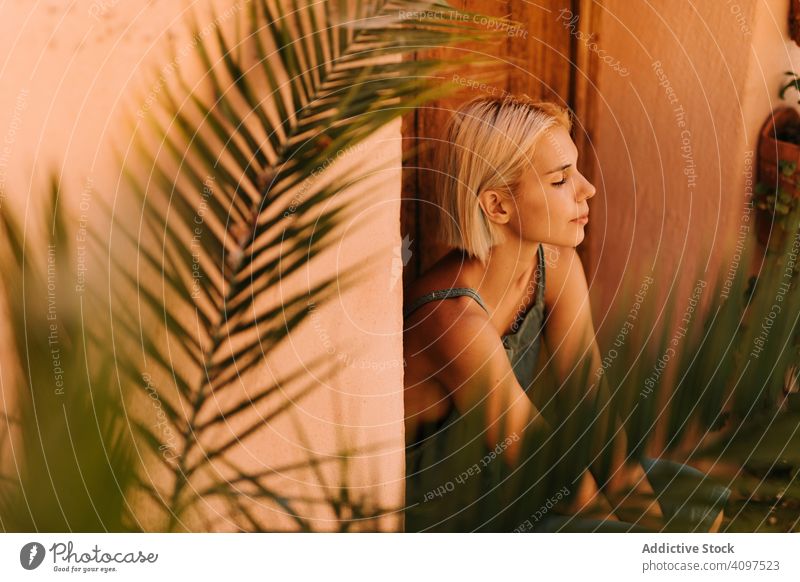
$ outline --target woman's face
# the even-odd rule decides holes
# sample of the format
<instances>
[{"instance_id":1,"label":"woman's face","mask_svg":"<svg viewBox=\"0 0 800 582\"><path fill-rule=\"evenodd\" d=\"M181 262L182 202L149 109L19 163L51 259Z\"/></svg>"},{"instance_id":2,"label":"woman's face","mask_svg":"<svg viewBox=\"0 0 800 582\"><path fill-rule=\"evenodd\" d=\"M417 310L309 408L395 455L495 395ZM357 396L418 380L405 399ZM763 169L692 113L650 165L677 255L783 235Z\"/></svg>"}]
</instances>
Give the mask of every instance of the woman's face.
<instances>
[{"instance_id":1,"label":"woman's face","mask_svg":"<svg viewBox=\"0 0 800 582\"><path fill-rule=\"evenodd\" d=\"M508 225L522 240L565 246L576 246L583 241L586 219L589 210L587 202L596 192L595 188L576 168L578 151L565 127L558 125L545 131L536 146L533 162L523 174L517 195L512 202L513 209Z\"/></svg>"}]
</instances>

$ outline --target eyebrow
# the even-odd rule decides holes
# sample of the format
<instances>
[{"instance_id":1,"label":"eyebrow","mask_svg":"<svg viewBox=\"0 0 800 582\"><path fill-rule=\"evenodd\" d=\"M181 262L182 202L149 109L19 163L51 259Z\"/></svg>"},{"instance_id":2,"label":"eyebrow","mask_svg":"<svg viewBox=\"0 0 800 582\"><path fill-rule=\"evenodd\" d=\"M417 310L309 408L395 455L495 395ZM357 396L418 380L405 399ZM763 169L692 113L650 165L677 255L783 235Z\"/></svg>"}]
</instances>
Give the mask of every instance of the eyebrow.
<instances>
[{"instance_id":1,"label":"eyebrow","mask_svg":"<svg viewBox=\"0 0 800 582\"><path fill-rule=\"evenodd\" d=\"M573 164L566 164L562 166L545 173L544 175L548 175L554 173L562 171L570 167Z\"/></svg>"}]
</instances>

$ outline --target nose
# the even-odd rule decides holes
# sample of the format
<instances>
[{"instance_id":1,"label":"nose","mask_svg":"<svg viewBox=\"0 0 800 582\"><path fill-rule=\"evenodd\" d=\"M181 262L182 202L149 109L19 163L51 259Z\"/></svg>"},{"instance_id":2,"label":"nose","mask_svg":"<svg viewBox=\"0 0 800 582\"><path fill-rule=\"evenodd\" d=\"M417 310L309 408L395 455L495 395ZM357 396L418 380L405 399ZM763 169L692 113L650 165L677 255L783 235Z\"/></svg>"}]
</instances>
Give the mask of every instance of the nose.
<instances>
[{"instance_id":1,"label":"nose","mask_svg":"<svg viewBox=\"0 0 800 582\"><path fill-rule=\"evenodd\" d=\"M593 197L596 193L596 189L592 183L590 183L581 173L581 178L584 184L581 190L582 195L583 193L582 199L588 199Z\"/></svg>"}]
</instances>

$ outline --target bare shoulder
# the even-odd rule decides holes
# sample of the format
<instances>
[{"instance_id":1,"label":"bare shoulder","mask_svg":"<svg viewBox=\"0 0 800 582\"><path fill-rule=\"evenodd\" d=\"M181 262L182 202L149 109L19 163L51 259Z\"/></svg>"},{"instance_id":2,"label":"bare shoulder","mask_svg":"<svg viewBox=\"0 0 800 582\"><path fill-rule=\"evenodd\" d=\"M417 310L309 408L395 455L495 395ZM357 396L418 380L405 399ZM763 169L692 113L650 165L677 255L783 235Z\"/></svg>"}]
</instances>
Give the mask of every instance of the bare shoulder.
<instances>
[{"instance_id":1,"label":"bare shoulder","mask_svg":"<svg viewBox=\"0 0 800 582\"><path fill-rule=\"evenodd\" d=\"M418 341L413 342L419 349L423 349L432 375L443 385L459 410L467 410L486 393L487 389L502 383L516 382L500 336L492 324L487 313L470 297L457 297L449 299L427 303L409 317L409 327L417 326L413 332Z\"/></svg>"}]
</instances>

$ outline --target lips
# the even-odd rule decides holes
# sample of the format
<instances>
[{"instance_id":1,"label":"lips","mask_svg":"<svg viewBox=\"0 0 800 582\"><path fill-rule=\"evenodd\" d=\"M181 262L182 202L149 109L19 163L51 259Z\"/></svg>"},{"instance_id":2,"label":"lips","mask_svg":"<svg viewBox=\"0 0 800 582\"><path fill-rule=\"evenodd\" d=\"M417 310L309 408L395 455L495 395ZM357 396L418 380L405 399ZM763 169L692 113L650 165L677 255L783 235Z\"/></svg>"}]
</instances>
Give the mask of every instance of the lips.
<instances>
[{"instance_id":1,"label":"lips","mask_svg":"<svg viewBox=\"0 0 800 582\"><path fill-rule=\"evenodd\" d=\"M572 220L573 221L577 222L584 221L588 221L589 213L587 213L577 218Z\"/></svg>"}]
</instances>

